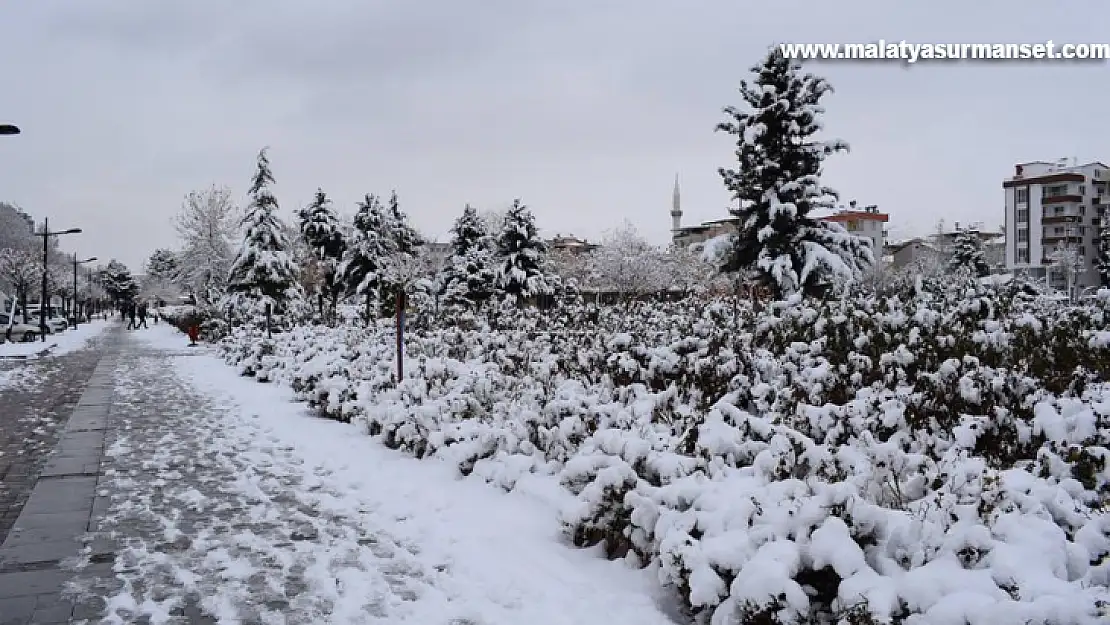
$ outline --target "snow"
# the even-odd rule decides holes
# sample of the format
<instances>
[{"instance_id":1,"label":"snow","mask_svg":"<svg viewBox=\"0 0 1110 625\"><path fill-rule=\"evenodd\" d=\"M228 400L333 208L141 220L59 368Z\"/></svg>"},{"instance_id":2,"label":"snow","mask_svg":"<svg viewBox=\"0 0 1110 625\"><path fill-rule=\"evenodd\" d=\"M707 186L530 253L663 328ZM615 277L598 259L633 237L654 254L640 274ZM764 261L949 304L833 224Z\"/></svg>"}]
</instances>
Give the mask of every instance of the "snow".
<instances>
[{"instance_id":1,"label":"snow","mask_svg":"<svg viewBox=\"0 0 1110 625\"><path fill-rule=\"evenodd\" d=\"M96 337L114 322L103 320L93 320L60 333L48 335L46 342L38 341L27 343L6 343L0 344L0 358L9 358L32 359L47 356L60 356L82 348L92 339Z\"/></svg>"},{"instance_id":2,"label":"snow","mask_svg":"<svg viewBox=\"0 0 1110 625\"><path fill-rule=\"evenodd\" d=\"M321 540L292 543L310 554L272 544L264 546L270 557L318 562L304 574L311 591L335 603L329 623L382 623L568 624L593 623L662 624L675 622L657 604L650 575L619 562L609 562L588 551L575 550L562 543L557 510L574 498L549 476L526 476L510 494L492 488L476 477L463 478L445 462L420 461L385 448L372 438L360 435L357 426L312 418L285 387L258 384L235 375L205 348L182 350L186 338L163 325L136 336L152 347L192 356L169 356L178 375L219 407L219 427L205 438L191 439L188 424L181 424L180 442L168 434L162 444L171 453L200 445L199 454L219 458L228 453L248 458L253 472L229 487L257 501L240 514L245 517L272 518L277 511L264 491L267 479L282 479L295 497L378 538L378 546L359 544L359 532L333 530L317 519ZM241 581L260 571L243 557L235 557L237 544L263 550L259 536L204 534L208 559L175 573L181 581L219 569L226 583L202 588L214 593L204 604L227 615L241 595ZM166 557L143 546L129 550L139 576L166 565ZM381 606L376 617L365 613L361 604L388 595L390 570L405 578L406 589ZM183 487L176 495L182 505L218 505ZM293 608L283 617L271 615L272 622L320 622ZM113 604L137 610L142 600L125 590ZM173 478L164 467L152 462L146 478ZM167 479L166 496L174 496L173 483ZM162 518L165 528L173 527L173 519ZM144 610L157 613L155 604Z\"/></svg>"},{"instance_id":3,"label":"snow","mask_svg":"<svg viewBox=\"0 0 1110 625\"><path fill-rule=\"evenodd\" d=\"M388 323L370 327L301 327L268 341L251 330L235 332L219 348L225 360L266 388L290 387L320 415L362 424L371 440L517 495L555 476L564 493L553 497L565 532L577 546L600 545L608 557L644 566L667 592L677 592L687 609L716 624L768 617L770 623L825 622L847 612L883 623L910 613L919 625L1012 622L1086 624L1104 616L1110 540L1104 502L1110 388L1098 374L1066 393L1036 354L1063 354L1093 370L1107 356L1099 328L1109 318L1099 302L1062 311L1020 295L1020 284L985 285L966 276L951 278L938 293L913 286L897 296L854 295L830 302L795 298L766 305L724 298L519 311L493 331L479 320L418 326L406 335L406 381L393 381L393 333Z\"/></svg>"}]
</instances>

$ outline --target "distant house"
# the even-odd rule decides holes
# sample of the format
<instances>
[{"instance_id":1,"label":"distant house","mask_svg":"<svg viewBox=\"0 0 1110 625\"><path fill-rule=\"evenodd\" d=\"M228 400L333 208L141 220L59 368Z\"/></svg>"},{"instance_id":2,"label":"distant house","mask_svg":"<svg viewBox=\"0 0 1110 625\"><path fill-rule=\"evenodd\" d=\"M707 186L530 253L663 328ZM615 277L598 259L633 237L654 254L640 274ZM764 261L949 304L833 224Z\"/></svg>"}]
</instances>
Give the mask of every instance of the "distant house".
<instances>
[{"instance_id":1,"label":"distant house","mask_svg":"<svg viewBox=\"0 0 1110 625\"><path fill-rule=\"evenodd\" d=\"M897 269L912 265L920 261L925 262L939 261L942 257L941 251L934 245L925 239L915 238L909 240L897 242L888 246L889 254L891 258L891 268Z\"/></svg>"},{"instance_id":2,"label":"distant house","mask_svg":"<svg viewBox=\"0 0 1110 625\"><path fill-rule=\"evenodd\" d=\"M561 251L573 253L579 253L590 252L598 248L599 244L594 244L571 235L556 234L556 236L546 242L549 250L554 251Z\"/></svg>"}]
</instances>

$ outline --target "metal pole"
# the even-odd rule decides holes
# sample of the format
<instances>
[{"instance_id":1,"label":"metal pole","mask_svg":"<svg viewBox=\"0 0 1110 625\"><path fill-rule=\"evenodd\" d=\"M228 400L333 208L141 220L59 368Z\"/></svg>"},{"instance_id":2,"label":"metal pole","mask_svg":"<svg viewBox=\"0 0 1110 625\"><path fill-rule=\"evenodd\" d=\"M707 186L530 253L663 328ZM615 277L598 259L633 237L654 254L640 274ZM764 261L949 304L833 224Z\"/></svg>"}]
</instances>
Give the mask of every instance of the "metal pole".
<instances>
[{"instance_id":1,"label":"metal pole","mask_svg":"<svg viewBox=\"0 0 1110 625\"><path fill-rule=\"evenodd\" d=\"M78 261L76 255L74 256L73 271L73 302L72 306L73 320L73 327L76 328L79 322L79 312L77 311L78 291Z\"/></svg>"},{"instance_id":2,"label":"metal pole","mask_svg":"<svg viewBox=\"0 0 1110 625\"><path fill-rule=\"evenodd\" d=\"M44 218L43 230L42 234L43 240L43 272L41 288L41 295L39 311L40 321L40 335L42 343L46 341L46 331L47 327L46 318L48 283L47 275L48 271L48 243L49 237L48 218Z\"/></svg>"},{"instance_id":3,"label":"metal pole","mask_svg":"<svg viewBox=\"0 0 1110 625\"><path fill-rule=\"evenodd\" d=\"M403 337L405 317L405 294L403 288L398 291L396 299L396 347L397 369L397 377L398 383L402 382L404 378L404 365L403 358L404 354L403 345Z\"/></svg>"}]
</instances>

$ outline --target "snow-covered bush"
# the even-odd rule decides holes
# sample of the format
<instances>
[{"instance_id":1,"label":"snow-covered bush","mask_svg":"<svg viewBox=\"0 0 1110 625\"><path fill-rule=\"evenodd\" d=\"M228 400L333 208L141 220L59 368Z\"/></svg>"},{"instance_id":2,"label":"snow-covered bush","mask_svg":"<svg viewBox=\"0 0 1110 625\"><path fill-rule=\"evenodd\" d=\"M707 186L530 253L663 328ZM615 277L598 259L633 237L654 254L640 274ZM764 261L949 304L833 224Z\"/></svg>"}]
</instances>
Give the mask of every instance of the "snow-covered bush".
<instances>
[{"instance_id":1,"label":"snow-covered bush","mask_svg":"<svg viewBox=\"0 0 1110 625\"><path fill-rule=\"evenodd\" d=\"M289 384L324 416L361 422L382 443L420 457L438 457L507 490L528 472L552 476L576 497L563 519L569 536L579 546L603 545L607 554L651 567L699 623L800 623L895 624L1094 623L1105 617L1110 593L1110 466L1110 294L1078 307L1026 297L1018 285L993 286L957 279L944 289L907 284L878 296L855 295L830 302L795 299L756 308L744 300L716 299L600 307L581 304L540 312L519 309L490 323L480 317L428 326L405 334L405 380L396 382L393 326L300 327L267 341L255 331L240 330L220 344L225 358L249 376Z\"/></svg>"}]
</instances>

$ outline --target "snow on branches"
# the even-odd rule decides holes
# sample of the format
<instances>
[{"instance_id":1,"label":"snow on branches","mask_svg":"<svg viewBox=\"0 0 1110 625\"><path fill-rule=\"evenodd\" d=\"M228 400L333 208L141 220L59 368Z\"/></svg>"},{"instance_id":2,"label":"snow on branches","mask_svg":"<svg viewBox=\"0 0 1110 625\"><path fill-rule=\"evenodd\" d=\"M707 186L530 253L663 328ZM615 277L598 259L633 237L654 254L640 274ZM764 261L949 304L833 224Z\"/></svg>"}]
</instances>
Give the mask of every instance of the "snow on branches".
<instances>
[{"instance_id":1,"label":"snow on branches","mask_svg":"<svg viewBox=\"0 0 1110 625\"><path fill-rule=\"evenodd\" d=\"M812 211L833 208L837 193L820 183L822 164L827 155L847 150L847 144L839 140L819 141L812 137L821 129L820 118L824 111L818 101L832 89L825 80L810 74L800 74L800 64L783 56L777 48L771 51L762 64L751 69L756 75L753 85L742 80L740 91L748 110L730 106L724 110L730 119L717 125L717 129L736 136L738 168L718 170L739 206L731 211L738 224L724 268L729 271L752 270L781 297L797 294L816 295L826 293L831 286L856 279L875 262L868 240L852 235L839 226L813 218Z\"/></svg>"},{"instance_id":2,"label":"snow on branches","mask_svg":"<svg viewBox=\"0 0 1110 625\"><path fill-rule=\"evenodd\" d=\"M303 312L303 292L297 278L297 271L290 253L290 243L286 235L285 226L277 215L278 203L269 188L274 182L265 148L258 153L256 172L249 190L250 202L242 221L243 235L242 245L229 271L226 297L224 304L229 310L231 321L238 323L260 323L268 312L278 325L287 323Z\"/></svg>"}]
</instances>

